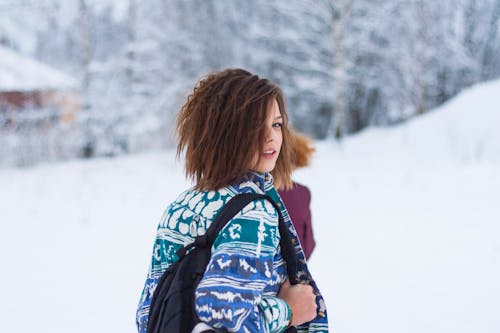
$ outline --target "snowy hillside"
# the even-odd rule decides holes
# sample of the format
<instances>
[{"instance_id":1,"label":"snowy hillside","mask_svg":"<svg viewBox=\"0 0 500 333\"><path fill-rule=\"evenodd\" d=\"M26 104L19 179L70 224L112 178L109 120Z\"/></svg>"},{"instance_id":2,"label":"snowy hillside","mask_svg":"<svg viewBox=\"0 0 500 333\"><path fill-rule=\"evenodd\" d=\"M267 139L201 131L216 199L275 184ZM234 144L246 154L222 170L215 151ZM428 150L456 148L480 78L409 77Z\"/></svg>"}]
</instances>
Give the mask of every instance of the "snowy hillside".
<instances>
[{"instance_id":1,"label":"snowy hillside","mask_svg":"<svg viewBox=\"0 0 500 333\"><path fill-rule=\"evenodd\" d=\"M419 333L468 332L495 333L500 331L500 246L497 238L500 233L500 134L497 127L500 122L500 80L471 88L439 109L420 118L393 128L368 130L341 143L319 142L313 166L296 174L296 179L310 187L313 194L312 208L317 247L311 258L311 269L324 293L332 320L332 331L342 333ZM0 305L2 332L134 332L135 309L145 276L157 222L167 204L188 185L184 179L181 163L175 161L173 152L161 152L119 158L69 162L26 169L0 170L0 219L2 227L0 259L3 266L0 288L4 301Z\"/></svg>"}]
</instances>

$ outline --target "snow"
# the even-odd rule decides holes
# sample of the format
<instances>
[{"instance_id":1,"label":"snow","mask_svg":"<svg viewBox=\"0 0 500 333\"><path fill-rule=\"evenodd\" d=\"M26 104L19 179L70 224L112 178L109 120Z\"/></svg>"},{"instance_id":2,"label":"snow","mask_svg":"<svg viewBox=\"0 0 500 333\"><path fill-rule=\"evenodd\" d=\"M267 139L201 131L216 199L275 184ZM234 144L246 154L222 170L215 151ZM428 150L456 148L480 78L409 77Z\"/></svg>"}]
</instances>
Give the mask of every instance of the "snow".
<instances>
[{"instance_id":1,"label":"snow","mask_svg":"<svg viewBox=\"0 0 500 333\"><path fill-rule=\"evenodd\" d=\"M59 90L70 89L74 89L78 87L77 81L61 72L33 59L22 55L12 50L0 45L0 91L34 91L32 90L42 91L54 89Z\"/></svg>"},{"instance_id":2,"label":"snow","mask_svg":"<svg viewBox=\"0 0 500 333\"><path fill-rule=\"evenodd\" d=\"M432 113L392 128L368 130L341 143L320 142L312 167L297 171L296 180L310 186L313 195L312 208L317 247L309 264L325 296L332 322L332 331L346 333L370 332L411 333L475 332L495 333L500 331L500 245L498 241L500 214L498 199L500 195L500 133L494 129L500 120L500 80L472 87ZM182 163L175 161L174 150L119 158L69 162L26 169L5 169L0 171L0 220L2 224L0 260L4 268L0 283L2 332L134 332L135 309L149 263L156 225L167 204L189 185L183 178Z\"/></svg>"}]
</instances>

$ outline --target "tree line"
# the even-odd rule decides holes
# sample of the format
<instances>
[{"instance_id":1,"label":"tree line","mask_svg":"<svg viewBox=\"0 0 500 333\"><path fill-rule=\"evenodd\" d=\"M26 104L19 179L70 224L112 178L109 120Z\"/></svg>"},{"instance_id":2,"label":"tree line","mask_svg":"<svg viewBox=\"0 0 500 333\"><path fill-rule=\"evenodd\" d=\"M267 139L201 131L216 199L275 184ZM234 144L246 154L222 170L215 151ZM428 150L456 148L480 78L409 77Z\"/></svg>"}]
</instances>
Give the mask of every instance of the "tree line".
<instances>
[{"instance_id":1,"label":"tree line","mask_svg":"<svg viewBox=\"0 0 500 333\"><path fill-rule=\"evenodd\" d=\"M424 113L447 100L474 83L500 77L500 36L499 32L500 0L342 0L299 0L277 1L255 0L187 0L183 1L147 0L128 0L126 10L117 15L117 2L108 1L106 6L89 0L75 0L72 15L66 15L61 0L47 0L18 6L4 0L0 5L4 13L31 9L43 24L33 29L34 43L33 56L78 78L83 98L82 111L71 132L75 138L54 144L72 143L69 147L77 156L112 155L172 145L172 131L175 114L195 81L208 72L227 67L243 67L271 78L283 87L293 126L317 139L339 138L371 126L389 126ZM4 30L0 19L0 35L2 42L16 49L17 41Z\"/></svg>"}]
</instances>

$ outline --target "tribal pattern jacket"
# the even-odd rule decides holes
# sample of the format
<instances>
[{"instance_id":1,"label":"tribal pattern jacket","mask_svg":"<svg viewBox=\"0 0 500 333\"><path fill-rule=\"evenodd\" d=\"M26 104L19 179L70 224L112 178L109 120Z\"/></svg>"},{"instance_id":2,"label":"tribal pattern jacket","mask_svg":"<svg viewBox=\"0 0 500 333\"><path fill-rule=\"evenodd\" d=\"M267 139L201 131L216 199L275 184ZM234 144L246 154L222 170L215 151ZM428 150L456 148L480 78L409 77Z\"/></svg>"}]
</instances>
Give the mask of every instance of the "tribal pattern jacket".
<instances>
[{"instance_id":1,"label":"tribal pattern jacket","mask_svg":"<svg viewBox=\"0 0 500 333\"><path fill-rule=\"evenodd\" d=\"M286 302L276 296L280 286L287 278L286 265L280 253L278 225L278 214L270 203L262 199L249 204L227 223L213 244L211 258L204 275L195 292L195 310L200 320L215 328L225 327L229 332L260 332L267 333L282 332L287 328L290 318L290 308ZM146 333L149 308L154 291L159 279L163 273L177 259L176 250L192 242L196 236L204 234L219 211L232 197L240 193L265 193L275 200L279 205L295 246L299 261L298 265L299 279L311 283L317 293L318 316L311 322L297 328L299 332L329 332L325 305L316 285L309 274L303 252L287 211L273 186L272 175L249 172L245 178L238 182L217 191L199 191L191 189L181 194L166 210L159 223L150 267L137 311L136 321L139 333Z\"/></svg>"}]
</instances>

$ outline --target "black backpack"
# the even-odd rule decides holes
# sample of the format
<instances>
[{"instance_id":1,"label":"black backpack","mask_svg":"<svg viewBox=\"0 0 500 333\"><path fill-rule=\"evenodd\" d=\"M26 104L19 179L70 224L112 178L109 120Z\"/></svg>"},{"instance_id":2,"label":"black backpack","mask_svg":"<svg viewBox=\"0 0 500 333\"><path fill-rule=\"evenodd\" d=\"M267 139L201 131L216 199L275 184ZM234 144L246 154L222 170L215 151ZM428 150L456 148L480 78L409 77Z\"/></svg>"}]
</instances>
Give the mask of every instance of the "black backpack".
<instances>
[{"instance_id":1,"label":"black backpack","mask_svg":"<svg viewBox=\"0 0 500 333\"><path fill-rule=\"evenodd\" d=\"M168 268L160 278L153 295L149 311L147 333L190 333L195 325L200 322L194 311L194 292L205 271L211 255L211 247L217 236L227 222L249 203L258 199L265 199L272 203L279 215L279 230L281 238L280 243L282 255L287 264L287 271L291 284L296 284L297 260L293 244L291 242L287 227L284 221L278 206L269 196L255 193L236 194L221 210L214 221L204 235L196 237L194 242L184 247L180 248L177 252L179 259ZM296 332L295 327L291 327L285 332ZM227 332L224 330L208 330L207 332Z\"/></svg>"}]
</instances>

